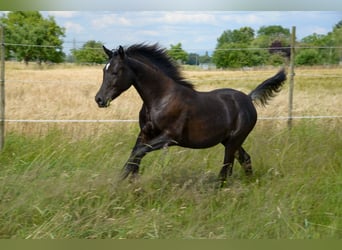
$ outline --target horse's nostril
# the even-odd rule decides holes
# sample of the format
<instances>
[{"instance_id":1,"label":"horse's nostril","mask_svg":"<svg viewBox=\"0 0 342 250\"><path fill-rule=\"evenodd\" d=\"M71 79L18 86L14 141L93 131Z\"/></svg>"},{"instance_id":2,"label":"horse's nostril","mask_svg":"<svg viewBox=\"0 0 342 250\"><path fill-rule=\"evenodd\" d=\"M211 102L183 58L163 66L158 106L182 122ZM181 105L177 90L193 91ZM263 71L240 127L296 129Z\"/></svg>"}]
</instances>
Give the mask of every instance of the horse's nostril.
<instances>
[{"instance_id":1,"label":"horse's nostril","mask_svg":"<svg viewBox=\"0 0 342 250\"><path fill-rule=\"evenodd\" d=\"M97 96L96 95L95 100L98 104L102 104L103 102L102 98Z\"/></svg>"},{"instance_id":2,"label":"horse's nostril","mask_svg":"<svg viewBox=\"0 0 342 250\"><path fill-rule=\"evenodd\" d=\"M97 96L96 95L95 100L99 107L105 107L106 105L105 101L101 98L101 97Z\"/></svg>"}]
</instances>

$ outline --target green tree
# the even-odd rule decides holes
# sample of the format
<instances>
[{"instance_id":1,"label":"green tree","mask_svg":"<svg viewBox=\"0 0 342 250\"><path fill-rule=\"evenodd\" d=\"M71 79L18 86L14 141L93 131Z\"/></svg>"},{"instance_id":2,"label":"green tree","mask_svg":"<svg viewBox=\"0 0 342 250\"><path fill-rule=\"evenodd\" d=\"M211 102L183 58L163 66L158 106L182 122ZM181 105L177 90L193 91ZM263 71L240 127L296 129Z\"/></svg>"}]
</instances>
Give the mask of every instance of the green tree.
<instances>
[{"instance_id":1,"label":"green tree","mask_svg":"<svg viewBox=\"0 0 342 250\"><path fill-rule=\"evenodd\" d=\"M65 55L62 50L62 39L65 35L65 29L57 25L53 17L43 18L39 11L13 11L2 17L1 16L0 22L5 25L5 31L6 43L9 44L6 48L6 58L13 57L19 60L24 60L26 64L30 61L38 61L39 63L49 61L58 63L63 61Z\"/></svg>"},{"instance_id":2,"label":"green tree","mask_svg":"<svg viewBox=\"0 0 342 250\"><path fill-rule=\"evenodd\" d=\"M314 33L314 34L304 37L301 41L301 45L303 48L298 50L296 57L296 64L301 65L312 65L323 64L326 60L327 51L322 47L328 46L329 42L328 43L329 37L328 39L327 35L322 35Z\"/></svg>"},{"instance_id":3,"label":"green tree","mask_svg":"<svg viewBox=\"0 0 342 250\"><path fill-rule=\"evenodd\" d=\"M100 64L106 62L107 58L105 54L103 53L102 44L101 42L93 41L95 40L90 40L85 43L82 47L83 48L73 50L72 53L77 63L96 63Z\"/></svg>"},{"instance_id":4,"label":"green tree","mask_svg":"<svg viewBox=\"0 0 342 250\"><path fill-rule=\"evenodd\" d=\"M259 50L255 50L251 48L254 40L254 30L249 27L243 27L236 30L227 30L223 32L221 36L217 40L217 45L213 55L212 59L216 66L220 68L225 68L229 67L236 68L246 66L253 66L263 64L265 60L265 53Z\"/></svg>"},{"instance_id":5,"label":"green tree","mask_svg":"<svg viewBox=\"0 0 342 250\"><path fill-rule=\"evenodd\" d=\"M327 37L326 35L318 34L314 33L314 34L305 37L300 41L303 43L307 45L316 46L323 46L327 45Z\"/></svg>"},{"instance_id":6,"label":"green tree","mask_svg":"<svg viewBox=\"0 0 342 250\"><path fill-rule=\"evenodd\" d=\"M170 57L176 61L180 61L182 63L186 62L188 60L188 56L187 52L182 49L182 45L183 44L179 43L175 45L170 44L170 49L167 51Z\"/></svg>"},{"instance_id":7,"label":"green tree","mask_svg":"<svg viewBox=\"0 0 342 250\"><path fill-rule=\"evenodd\" d=\"M304 65L327 64L337 64L341 60L342 54L342 50L339 48L342 43L342 28L337 24L333 29L333 31L328 33L324 35L315 33L306 37L301 40L301 44L303 48L298 51L296 58L296 63Z\"/></svg>"},{"instance_id":8,"label":"green tree","mask_svg":"<svg viewBox=\"0 0 342 250\"><path fill-rule=\"evenodd\" d=\"M205 55L199 57L199 63L203 64L208 63L212 62L211 61L211 56L210 58L209 54L207 50L205 53Z\"/></svg>"},{"instance_id":9,"label":"green tree","mask_svg":"<svg viewBox=\"0 0 342 250\"><path fill-rule=\"evenodd\" d=\"M281 26L277 25L273 25L271 26L263 26L257 31L257 35L254 44L261 48L267 48L271 46L271 44L277 41L283 46L288 46L290 45L291 35L290 30Z\"/></svg>"},{"instance_id":10,"label":"green tree","mask_svg":"<svg viewBox=\"0 0 342 250\"><path fill-rule=\"evenodd\" d=\"M219 47L224 44L227 43L242 43L249 44L254 38L254 31L252 28L248 27L243 27L237 30L227 30L223 32L221 36L217 39L217 47Z\"/></svg>"},{"instance_id":11,"label":"green tree","mask_svg":"<svg viewBox=\"0 0 342 250\"><path fill-rule=\"evenodd\" d=\"M225 43L215 50L214 54L213 55L213 61L219 69L220 68L226 68L230 67L232 68L236 68L249 65L249 58L248 51L243 49L245 49L248 47L244 44L236 43Z\"/></svg>"},{"instance_id":12,"label":"green tree","mask_svg":"<svg viewBox=\"0 0 342 250\"><path fill-rule=\"evenodd\" d=\"M296 57L295 61L297 65L312 65L321 64L322 62L322 60L319 53L317 49L304 49L300 51Z\"/></svg>"},{"instance_id":13,"label":"green tree","mask_svg":"<svg viewBox=\"0 0 342 250\"><path fill-rule=\"evenodd\" d=\"M280 65L285 63L290 57L290 53L291 35L290 30L279 25L273 25L269 26L263 26L257 31L257 35L253 43L254 46L260 48L268 48L267 53L264 53L265 59L267 64L274 65Z\"/></svg>"},{"instance_id":14,"label":"green tree","mask_svg":"<svg viewBox=\"0 0 342 250\"><path fill-rule=\"evenodd\" d=\"M188 56L187 64L192 65L199 65L199 58L200 58L198 54L196 53L189 53Z\"/></svg>"},{"instance_id":15,"label":"green tree","mask_svg":"<svg viewBox=\"0 0 342 250\"><path fill-rule=\"evenodd\" d=\"M341 19L334 27L331 35L332 41L334 46L339 47L341 48L336 49L336 57L339 62L341 62L342 60L342 47L341 49L342 41L342 21Z\"/></svg>"}]
</instances>

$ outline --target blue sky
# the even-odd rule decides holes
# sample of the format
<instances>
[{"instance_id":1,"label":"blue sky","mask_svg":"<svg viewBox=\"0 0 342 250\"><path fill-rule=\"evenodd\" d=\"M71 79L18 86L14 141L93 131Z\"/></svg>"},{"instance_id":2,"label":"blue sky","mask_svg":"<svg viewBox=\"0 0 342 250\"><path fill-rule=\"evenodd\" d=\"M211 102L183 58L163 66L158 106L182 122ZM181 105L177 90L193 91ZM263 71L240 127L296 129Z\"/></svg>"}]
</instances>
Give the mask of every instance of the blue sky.
<instances>
[{"instance_id":1,"label":"blue sky","mask_svg":"<svg viewBox=\"0 0 342 250\"><path fill-rule=\"evenodd\" d=\"M280 25L291 30L291 26L296 26L297 36L297 40L314 33L321 34L326 34L332 30L333 26L342 19L342 11L227 11L97 11L93 12L87 11L41 11L44 16L54 16L57 23L61 26L66 28L66 34L64 48L67 53L74 46L73 42L75 39L77 48L81 46L87 41L92 40L100 41L110 48L115 48L120 45L129 45L142 42L153 43L157 42L166 48L181 41L183 49L189 52L194 52L202 54L206 51L212 52L215 48L217 38L221 35L223 31L228 29L232 30L247 26L252 27L256 32L261 26L276 25Z\"/></svg>"}]
</instances>

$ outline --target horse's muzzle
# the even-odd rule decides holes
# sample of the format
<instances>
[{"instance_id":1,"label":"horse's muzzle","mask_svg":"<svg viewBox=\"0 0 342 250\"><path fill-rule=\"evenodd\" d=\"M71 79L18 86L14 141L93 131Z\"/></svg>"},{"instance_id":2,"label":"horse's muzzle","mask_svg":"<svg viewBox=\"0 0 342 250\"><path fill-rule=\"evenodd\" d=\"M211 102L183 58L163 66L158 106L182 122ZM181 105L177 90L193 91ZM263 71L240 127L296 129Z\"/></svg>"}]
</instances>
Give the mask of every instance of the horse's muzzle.
<instances>
[{"instance_id":1,"label":"horse's muzzle","mask_svg":"<svg viewBox=\"0 0 342 250\"><path fill-rule=\"evenodd\" d=\"M103 98L102 98L98 95L96 95L95 98L96 103L97 103L100 108L105 108L109 106L110 102L110 100L106 100Z\"/></svg>"}]
</instances>

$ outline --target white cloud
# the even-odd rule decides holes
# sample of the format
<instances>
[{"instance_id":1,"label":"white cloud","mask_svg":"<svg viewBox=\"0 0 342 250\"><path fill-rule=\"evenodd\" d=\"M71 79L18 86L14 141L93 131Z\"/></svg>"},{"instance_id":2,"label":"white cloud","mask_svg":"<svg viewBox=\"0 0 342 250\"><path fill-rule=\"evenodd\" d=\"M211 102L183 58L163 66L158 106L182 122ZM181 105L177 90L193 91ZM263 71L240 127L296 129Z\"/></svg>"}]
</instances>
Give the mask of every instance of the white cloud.
<instances>
[{"instance_id":1,"label":"white cloud","mask_svg":"<svg viewBox=\"0 0 342 250\"><path fill-rule=\"evenodd\" d=\"M133 27L139 27L152 25L155 26L179 24L183 24L187 26L193 24L207 24L211 25L218 24L214 13L206 12L182 12L178 11L158 12L140 11L138 12L126 12L111 14L104 14L93 19L92 18L91 25L95 28L109 28L114 25L116 26Z\"/></svg>"},{"instance_id":2,"label":"white cloud","mask_svg":"<svg viewBox=\"0 0 342 250\"><path fill-rule=\"evenodd\" d=\"M48 11L47 13L50 15L57 17L64 18L72 18L78 15L78 12L74 11Z\"/></svg>"},{"instance_id":3,"label":"white cloud","mask_svg":"<svg viewBox=\"0 0 342 250\"><path fill-rule=\"evenodd\" d=\"M66 22L64 25L64 26L68 32L73 32L77 34L79 34L83 32L85 30L83 26L78 23L70 22Z\"/></svg>"},{"instance_id":4,"label":"white cloud","mask_svg":"<svg viewBox=\"0 0 342 250\"><path fill-rule=\"evenodd\" d=\"M95 28L101 28L101 29L109 27L113 25L120 26L129 26L132 24L131 20L128 19L118 14L106 14L102 16L94 19L91 22L92 26Z\"/></svg>"},{"instance_id":5,"label":"white cloud","mask_svg":"<svg viewBox=\"0 0 342 250\"><path fill-rule=\"evenodd\" d=\"M184 23L189 24L191 23L196 24L216 24L217 22L215 15L208 12L177 12L171 11L173 12L164 12L162 16L156 19L160 22L162 22L168 24Z\"/></svg>"},{"instance_id":6,"label":"white cloud","mask_svg":"<svg viewBox=\"0 0 342 250\"><path fill-rule=\"evenodd\" d=\"M325 27L313 26L307 26L300 31L302 31L302 35L301 39L302 38L306 36L314 34L314 33L319 34L326 34L331 31L331 29L323 28Z\"/></svg>"},{"instance_id":7,"label":"white cloud","mask_svg":"<svg viewBox=\"0 0 342 250\"><path fill-rule=\"evenodd\" d=\"M225 22L231 22L229 23L239 24L243 26L254 25L259 25L264 23L265 19L265 14L260 13L256 12L251 12L249 13L247 12L243 14L238 14L227 12L227 13L221 16L221 20ZM268 15L267 16L267 20L269 20L271 18L273 18Z\"/></svg>"},{"instance_id":8,"label":"white cloud","mask_svg":"<svg viewBox=\"0 0 342 250\"><path fill-rule=\"evenodd\" d=\"M330 28L328 31L328 29L320 27L316 27L312 29L311 32L318 34L326 34L332 30Z\"/></svg>"},{"instance_id":9,"label":"white cloud","mask_svg":"<svg viewBox=\"0 0 342 250\"><path fill-rule=\"evenodd\" d=\"M139 35L148 36L158 36L160 35L160 31L152 30L140 30L139 33Z\"/></svg>"}]
</instances>

